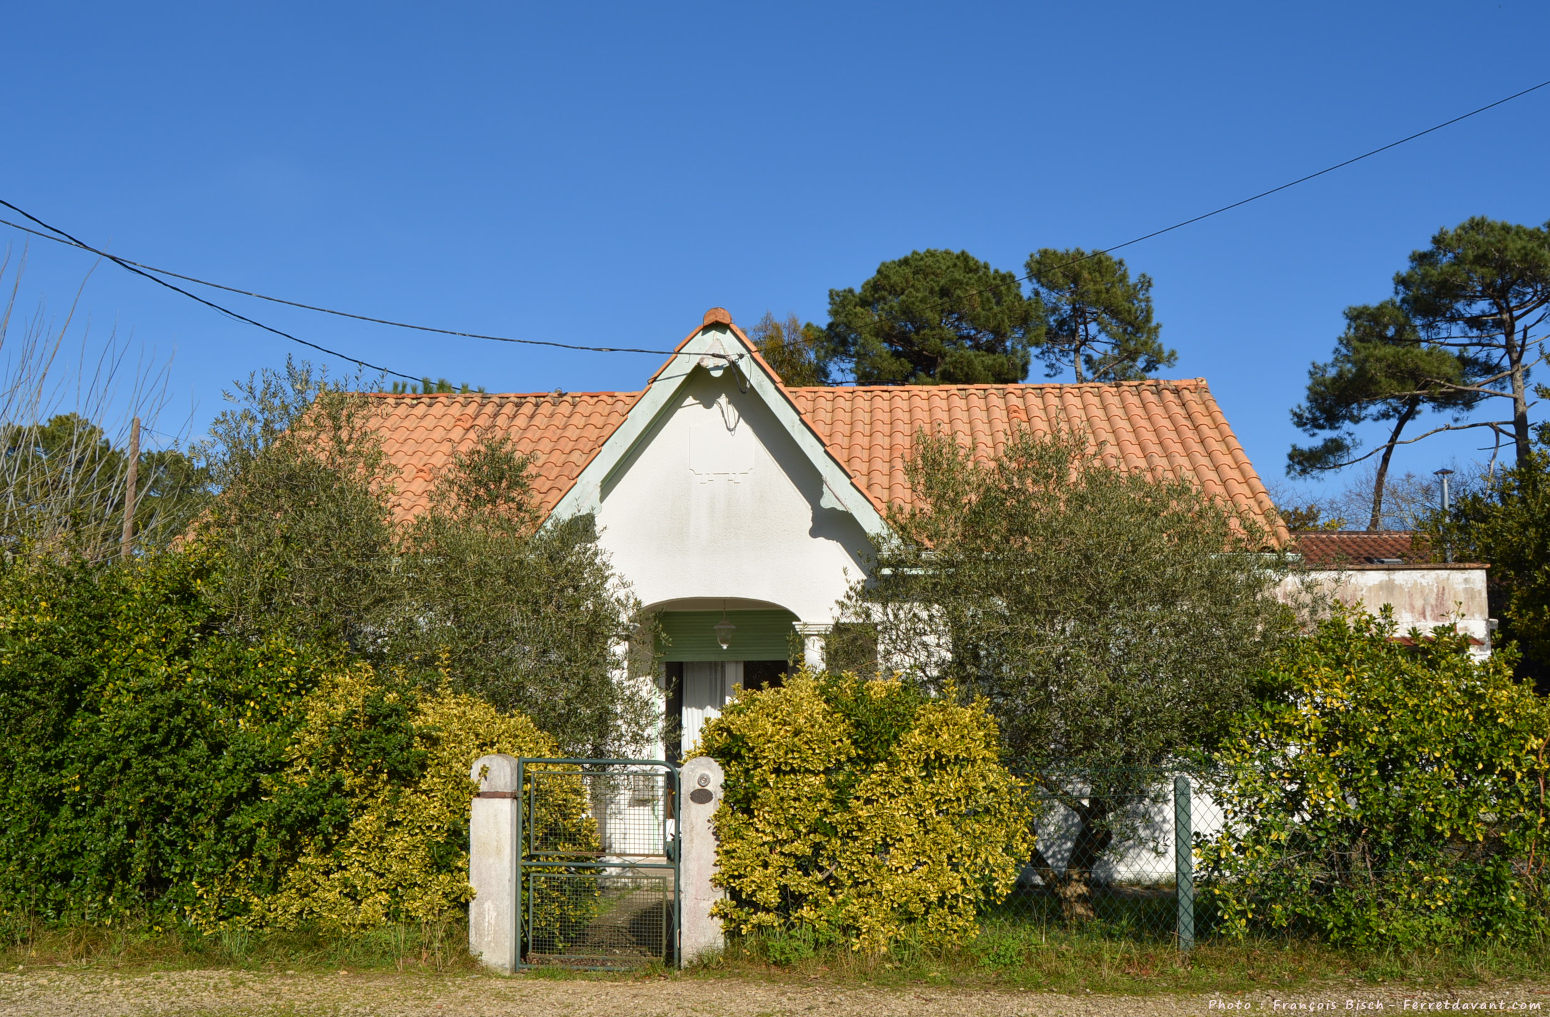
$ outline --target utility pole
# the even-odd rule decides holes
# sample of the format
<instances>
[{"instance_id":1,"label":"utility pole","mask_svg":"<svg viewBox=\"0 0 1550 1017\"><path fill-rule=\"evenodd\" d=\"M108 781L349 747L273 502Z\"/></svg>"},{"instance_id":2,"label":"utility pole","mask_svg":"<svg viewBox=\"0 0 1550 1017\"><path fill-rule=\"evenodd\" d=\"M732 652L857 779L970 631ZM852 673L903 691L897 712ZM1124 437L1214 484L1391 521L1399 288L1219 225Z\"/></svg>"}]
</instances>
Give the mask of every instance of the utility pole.
<instances>
[{"instance_id":1,"label":"utility pole","mask_svg":"<svg viewBox=\"0 0 1550 1017\"><path fill-rule=\"evenodd\" d=\"M121 557L123 561L129 561L132 554L133 518L136 504L138 464L140 439L140 421L137 415L132 420L128 454L128 466L127 470L123 528L121 546Z\"/></svg>"}]
</instances>

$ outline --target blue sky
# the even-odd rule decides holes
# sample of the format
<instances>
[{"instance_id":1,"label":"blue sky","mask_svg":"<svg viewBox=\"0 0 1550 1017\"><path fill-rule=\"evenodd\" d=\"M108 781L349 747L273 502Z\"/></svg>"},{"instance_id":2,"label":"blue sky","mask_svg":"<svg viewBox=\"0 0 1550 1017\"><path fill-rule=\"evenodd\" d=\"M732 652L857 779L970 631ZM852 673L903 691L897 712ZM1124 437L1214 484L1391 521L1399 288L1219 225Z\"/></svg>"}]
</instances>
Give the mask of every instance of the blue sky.
<instances>
[{"instance_id":1,"label":"blue sky","mask_svg":"<svg viewBox=\"0 0 1550 1017\"><path fill-rule=\"evenodd\" d=\"M1014 272L1037 247L1107 247L1298 177L1549 78L1550 4L1503 2L1232 4L445 4L24 4L8 10L0 197L124 257L292 299L435 326L585 344L671 348L716 304L747 326L767 310L824 322L829 288L859 285L882 262L923 247L959 248ZM1120 252L1133 270L1150 273L1164 341L1180 352L1170 376L1205 377L1262 475L1280 483L1309 362L1329 356L1346 306L1387 297L1393 273L1437 230L1475 214L1537 225L1550 218L1550 87L1352 167ZM26 249L17 310L59 324L85 279L71 338L94 349L114 334L138 364L170 363L160 430L203 432L232 380L304 352L91 258L0 227L15 267ZM662 358L559 351L412 334L219 295L261 321L397 370L509 391L638 389ZM1404 449L1395 468L1422 472L1472 456L1476 439Z\"/></svg>"}]
</instances>

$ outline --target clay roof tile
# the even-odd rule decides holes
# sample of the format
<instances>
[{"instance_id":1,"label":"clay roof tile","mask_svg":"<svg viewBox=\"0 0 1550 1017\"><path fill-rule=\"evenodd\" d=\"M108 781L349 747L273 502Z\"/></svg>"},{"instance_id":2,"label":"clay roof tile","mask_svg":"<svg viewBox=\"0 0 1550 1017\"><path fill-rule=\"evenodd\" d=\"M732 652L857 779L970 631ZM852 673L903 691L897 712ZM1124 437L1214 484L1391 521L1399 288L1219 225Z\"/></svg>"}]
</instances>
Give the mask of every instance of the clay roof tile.
<instances>
[{"instance_id":1,"label":"clay roof tile","mask_svg":"<svg viewBox=\"0 0 1550 1017\"><path fill-rule=\"evenodd\" d=\"M911 497L903 467L917 431L951 434L968 442L981 457L1004 445L1017 427L1047 434L1054 421L1086 429L1113 463L1190 479L1249 513L1270 510L1271 500L1205 385L1195 378L1187 381L969 386L781 388L826 448L874 505L908 504ZM533 454L532 481L540 512L551 511L621 423L642 393L600 393L491 395L469 394L373 397L374 424L400 477L393 505L396 519L409 519L426 509L433 481L451 466L455 455L490 437L506 437L521 452Z\"/></svg>"},{"instance_id":2,"label":"clay roof tile","mask_svg":"<svg viewBox=\"0 0 1550 1017\"><path fill-rule=\"evenodd\" d=\"M1325 531L1293 534L1293 549L1302 555L1305 563L1314 566L1358 566L1384 563L1407 564L1428 561L1431 553L1422 540L1418 541L1414 533L1407 531Z\"/></svg>"}]
</instances>

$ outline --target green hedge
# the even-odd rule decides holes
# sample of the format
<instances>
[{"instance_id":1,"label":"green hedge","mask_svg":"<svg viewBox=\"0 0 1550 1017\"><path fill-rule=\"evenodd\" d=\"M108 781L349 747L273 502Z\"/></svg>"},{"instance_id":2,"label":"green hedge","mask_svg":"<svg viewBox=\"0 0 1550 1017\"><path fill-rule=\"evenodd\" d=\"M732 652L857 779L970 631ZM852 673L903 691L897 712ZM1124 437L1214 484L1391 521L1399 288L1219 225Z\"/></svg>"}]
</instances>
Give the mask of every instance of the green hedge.
<instances>
[{"instance_id":1,"label":"green hedge","mask_svg":"<svg viewBox=\"0 0 1550 1017\"><path fill-rule=\"evenodd\" d=\"M208 590L214 571L207 555L191 552L152 556L123 567L22 559L0 565L0 769L9 777L0 787L0 911L31 914L47 922L190 921L207 930L226 925L360 929L384 923L445 918L466 902L468 765L486 752L554 755L556 744L520 715L502 714L477 699L387 673L304 644L226 636ZM583 824L581 802L559 810L572 825Z\"/></svg>"},{"instance_id":2,"label":"green hedge","mask_svg":"<svg viewBox=\"0 0 1550 1017\"><path fill-rule=\"evenodd\" d=\"M273 800L291 802L329 801L340 820L298 824L294 845L277 867L253 856L196 888L199 903L188 911L195 923L208 931L227 926L355 932L397 922L441 921L457 913L472 895L467 882L471 761L489 753L551 757L559 753L556 743L521 715L502 714L480 699L442 689L428 694L383 681L365 664L330 673L297 706L303 722L294 730L281 771L263 776L263 785ZM582 788L551 780L539 805L538 822L573 842L595 847L596 833Z\"/></svg>"},{"instance_id":3,"label":"green hedge","mask_svg":"<svg viewBox=\"0 0 1550 1017\"><path fill-rule=\"evenodd\" d=\"M35 561L9 562L0 573L0 766L9 777L0 791L0 908L30 911L50 921L107 920L130 914L164 918L191 904L193 883L230 868L244 857L282 857L288 832L307 819L329 822L334 801L277 802L266 799L260 776L279 770L297 718L290 707L314 684L327 663L297 648L273 643L244 644L218 638L215 616L201 596L206 562L170 554L127 568Z\"/></svg>"}]
</instances>

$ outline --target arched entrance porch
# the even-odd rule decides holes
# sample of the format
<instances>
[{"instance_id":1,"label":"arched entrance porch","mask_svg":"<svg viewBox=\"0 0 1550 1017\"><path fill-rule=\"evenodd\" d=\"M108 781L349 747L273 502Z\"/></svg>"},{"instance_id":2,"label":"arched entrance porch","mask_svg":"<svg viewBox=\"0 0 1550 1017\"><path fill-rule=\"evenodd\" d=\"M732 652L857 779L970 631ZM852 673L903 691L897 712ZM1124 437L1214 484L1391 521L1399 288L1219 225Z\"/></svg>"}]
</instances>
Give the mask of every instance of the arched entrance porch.
<instances>
[{"instance_id":1,"label":"arched entrance porch","mask_svg":"<svg viewBox=\"0 0 1550 1017\"><path fill-rule=\"evenodd\" d=\"M658 647L665 701L664 748L666 758L679 761L696 742L704 724L717 716L738 687L752 689L776 684L808 656L807 629L794 613L774 603L736 598L694 598L665 602L654 607L661 638Z\"/></svg>"}]
</instances>

